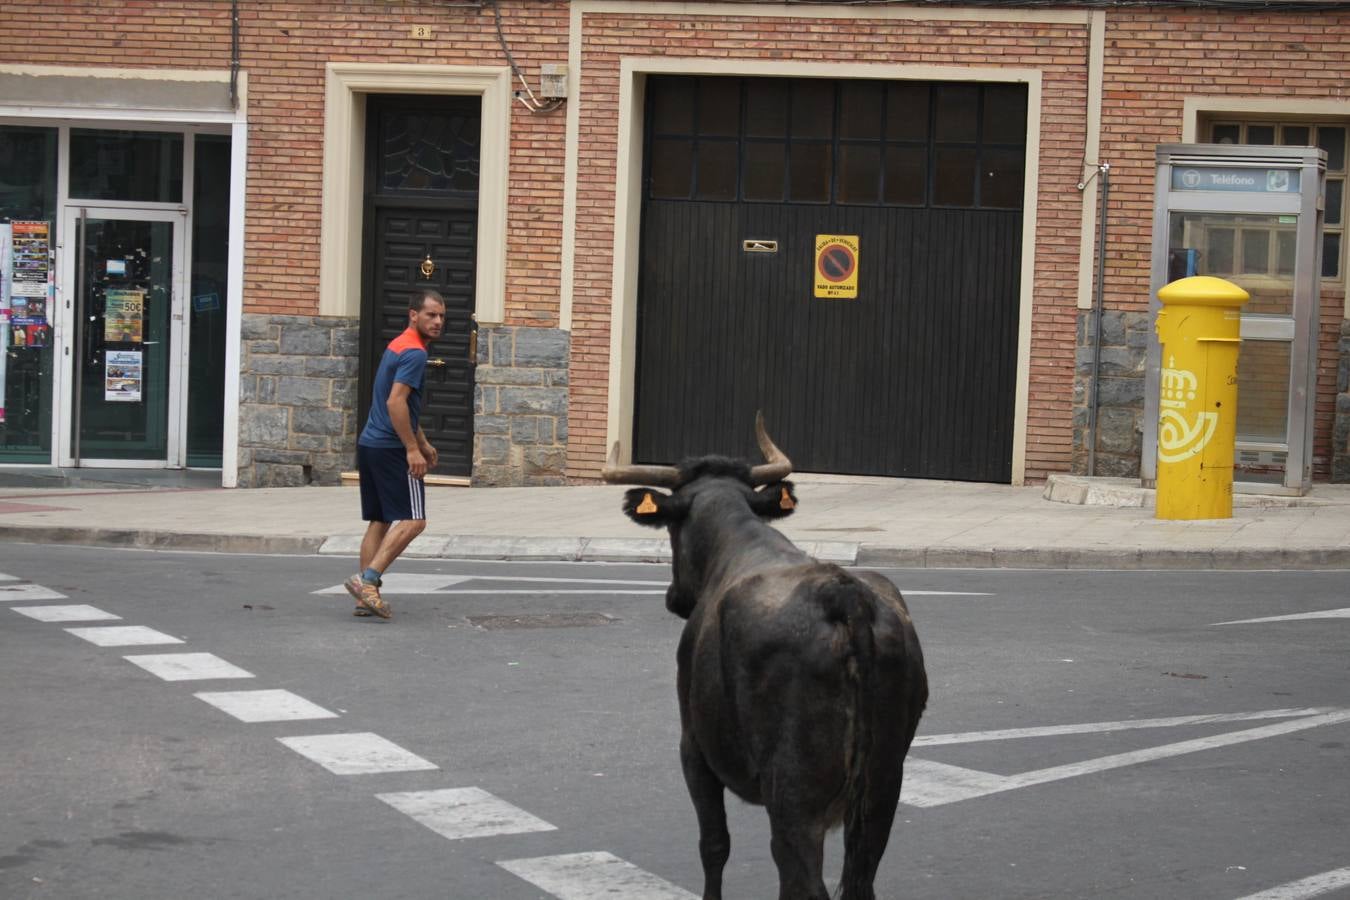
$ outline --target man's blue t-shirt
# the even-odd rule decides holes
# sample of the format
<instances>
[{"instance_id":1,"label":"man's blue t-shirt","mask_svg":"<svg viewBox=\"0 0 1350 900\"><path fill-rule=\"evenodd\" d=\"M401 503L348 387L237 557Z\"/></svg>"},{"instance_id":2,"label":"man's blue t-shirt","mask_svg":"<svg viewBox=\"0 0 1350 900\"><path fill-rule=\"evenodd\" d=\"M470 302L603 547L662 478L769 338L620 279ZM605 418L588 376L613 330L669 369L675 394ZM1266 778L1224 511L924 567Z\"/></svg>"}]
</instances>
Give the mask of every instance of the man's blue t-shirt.
<instances>
[{"instance_id":1,"label":"man's blue t-shirt","mask_svg":"<svg viewBox=\"0 0 1350 900\"><path fill-rule=\"evenodd\" d=\"M388 344L378 367L372 391L371 406L366 424L358 439L359 445L381 448L403 448L403 443L395 431L388 412L387 402L395 382L410 386L407 402L412 431L415 435L418 429L426 363L428 356L425 345L415 328L410 327Z\"/></svg>"}]
</instances>

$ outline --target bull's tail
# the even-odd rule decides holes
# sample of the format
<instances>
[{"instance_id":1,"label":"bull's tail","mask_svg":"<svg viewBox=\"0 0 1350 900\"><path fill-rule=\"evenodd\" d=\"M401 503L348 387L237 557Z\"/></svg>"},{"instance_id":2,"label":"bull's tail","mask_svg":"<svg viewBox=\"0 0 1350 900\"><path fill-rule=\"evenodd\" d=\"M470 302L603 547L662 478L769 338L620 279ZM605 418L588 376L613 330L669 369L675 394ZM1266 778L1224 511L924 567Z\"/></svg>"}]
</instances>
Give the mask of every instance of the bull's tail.
<instances>
[{"instance_id":1,"label":"bull's tail","mask_svg":"<svg viewBox=\"0 0 1350 900\"><path fill-rule=\"evenodd\" d=\"M870 590L851 577L841 574L822 598L827 620L843 625L847 633L849 650L846 673L852 692L851 734L846 752L844 836L845 858L838 894L841 898L869 898L873 896L867 821L868 767L873 741L876 687L876 667L873 628L876 618L875 600Z\"/></svg>"}]
</instances>

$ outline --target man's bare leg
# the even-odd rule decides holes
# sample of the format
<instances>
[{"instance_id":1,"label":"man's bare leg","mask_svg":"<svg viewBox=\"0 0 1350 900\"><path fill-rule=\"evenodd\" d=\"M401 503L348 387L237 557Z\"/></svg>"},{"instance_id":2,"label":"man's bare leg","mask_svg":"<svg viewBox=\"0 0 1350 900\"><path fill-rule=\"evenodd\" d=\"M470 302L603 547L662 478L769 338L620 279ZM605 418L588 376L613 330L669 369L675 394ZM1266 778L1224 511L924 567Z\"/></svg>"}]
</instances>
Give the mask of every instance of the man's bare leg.
<instances>
[{"instance_id":1,"label":"man's bare leg","mask_svg":"<svg viewBox=\"0 0 1350 900\"><path fill-rule=\"evenodd\" d=\"M360 547L360 565L358 571L363 572L370 567L373 560L390 528L390 523L370 521Z\"/></svg>"},{"instance_id":2,"label":"man's bare leg","mask_svg":"<svg viewBox=\"0 0 1350 900\"><path fill-rule=\"evenodd\" d=\"M382 573L396 560L412 541L425 530L426 524L425 518L414 520L403 520L392 524L380 542L371 560L366 565Z\"/></svg>"}]
</instances>

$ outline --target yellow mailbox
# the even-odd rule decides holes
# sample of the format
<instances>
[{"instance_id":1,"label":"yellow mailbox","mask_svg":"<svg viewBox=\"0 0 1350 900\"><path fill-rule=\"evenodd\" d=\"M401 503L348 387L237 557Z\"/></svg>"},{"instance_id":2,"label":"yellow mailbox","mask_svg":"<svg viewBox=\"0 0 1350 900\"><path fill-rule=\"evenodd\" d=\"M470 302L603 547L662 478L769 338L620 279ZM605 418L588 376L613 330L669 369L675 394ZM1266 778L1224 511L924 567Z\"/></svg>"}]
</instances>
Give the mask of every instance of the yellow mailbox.
<instances>
[{"instance_id":1,"label":"yellow mailbox","mask_svg":"<svg viewBox=\"0 0 1350 900\"><path fill-rule=\"evenodd\" d=\"M1237 367L1240 338L1240 307L1250 298L1247 292L1230 282L1210 276L1195 276L1174 281L1157 292L1163 308L1157 314L1156 328L1162 348L1156 484L1156 517L1162 519L1203 519L1231 517L1237 405Z\"/></svg>"}]
</instances>

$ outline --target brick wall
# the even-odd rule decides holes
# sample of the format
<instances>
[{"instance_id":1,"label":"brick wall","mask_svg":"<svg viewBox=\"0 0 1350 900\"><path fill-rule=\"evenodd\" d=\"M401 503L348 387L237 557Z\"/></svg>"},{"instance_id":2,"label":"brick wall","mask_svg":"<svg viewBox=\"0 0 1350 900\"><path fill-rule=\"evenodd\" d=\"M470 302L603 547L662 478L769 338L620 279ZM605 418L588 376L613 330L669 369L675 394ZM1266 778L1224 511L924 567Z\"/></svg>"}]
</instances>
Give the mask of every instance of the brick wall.
<instances>
[{"instance_id":1,"label":"brick wall","mask_svg":"<svg viewBox=\"0 0 1350 900\"><path fill-rule=\"evenodd\" d=\"M603 461L608 389L619 69L623 55L957 66L1036 68L1044 75L1026 470L1032 480L1073 464L1077 277L1088 50L1087 14L1082 23L978 22L982 9L971 9L969 21L759 16L750 4L730 15L703 16L696 4L673 16L638 1L622 12L588 12L584 30L576 247L567 422L567 475L592 478ZM317 312L324 75L326 61L485 65L504 64L491 10L411 0L292 2L241 5L241 56L250 88L245 313L261 316L314 316ZM1116 316L1144 311L1148 302L1154 145L1181 140L1183 101L1192 94L1341 99L1350 56L1350 12L1290 15L1148 8L1108 10L1101 159L1113 165L1105 301ZM0 53L8 64L226 69L230 54L229 3L168 0L7 0L0 9ZM516 105L511 115L505 326L559 327L565 110L535 116ZM563 0L500 0L503 27L517 62L536 85L539 64L567 60L569 5ZM1331 436L1341 358L1342 294L1327 290L1321 317L1315 451L1319 478L1328 475L1333 454ZM414 23L434 29L430 41L409 38Z\"/></svg>"},{"instance_id":2,"label":"brick wall","mask_svg":"<svg viewBox=\"0 0 1350 900\"><path fill-rule=\"evenodd\" d=\"M1101 159L1111 164L1111 207L1104 301L1108 309L1146 311L1149 297L1155 145L1182 141L1184 99L1191 95L1344 100L1346 71L1350 68L1350 11L1289 15L1208 10L1112 9L1107 19ZM1324 479L1330 475L1332 422L1335 411L1340 334L1344 300L1343 285L1324 285L1318 337L1318 382L1314 431L1314 478Z\"/></svg>"},{"instance_id":3,"label":"brick wall","mask_svg":"<svg viewBox=\"0 0 1350 900\"><path fill-rule=\"evenodd\" d=\"M491 10L424 2L240 2L240 57L249 79L249 146L245 272L245 313L315 316L318 300L325 64L330 61L454 65L505 65ZM6 0L0 12L0 57L8 64L149 68L228 69L230 57L230 4L224 0L185 3L178 0L97 0L93 2ZM523 325L558 325L558 312L565 111L536 116L517 105L512 115L507 263L507 322ZM515 59L536 87L540 63L566 63L568 6L560 0L500 0L503 28ZM409 38L412 24L430 25L434 35L429 41Z\"/></svg>"}]
</instances>

